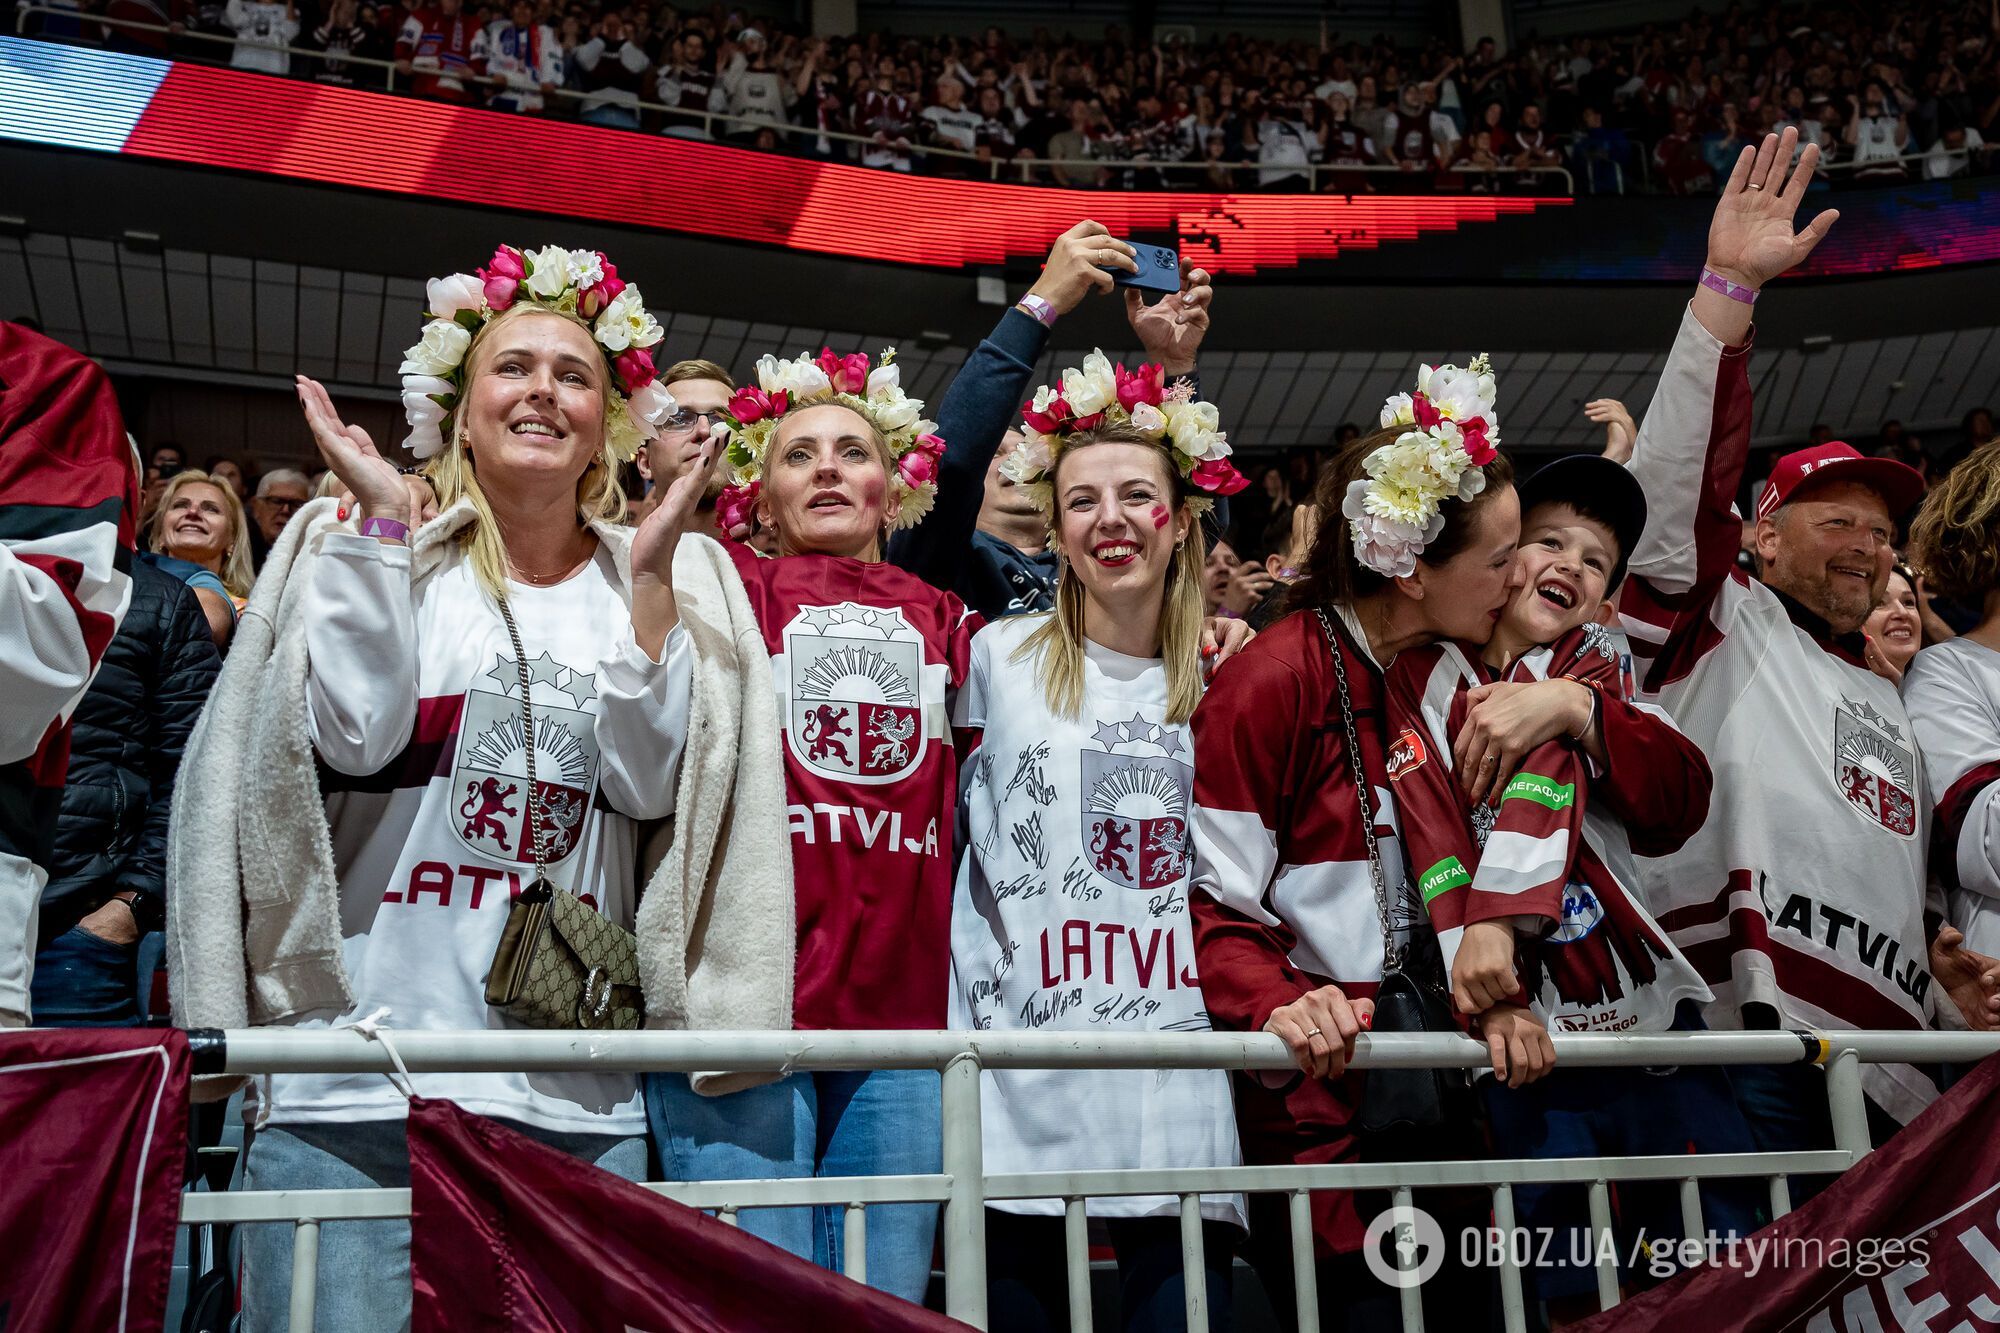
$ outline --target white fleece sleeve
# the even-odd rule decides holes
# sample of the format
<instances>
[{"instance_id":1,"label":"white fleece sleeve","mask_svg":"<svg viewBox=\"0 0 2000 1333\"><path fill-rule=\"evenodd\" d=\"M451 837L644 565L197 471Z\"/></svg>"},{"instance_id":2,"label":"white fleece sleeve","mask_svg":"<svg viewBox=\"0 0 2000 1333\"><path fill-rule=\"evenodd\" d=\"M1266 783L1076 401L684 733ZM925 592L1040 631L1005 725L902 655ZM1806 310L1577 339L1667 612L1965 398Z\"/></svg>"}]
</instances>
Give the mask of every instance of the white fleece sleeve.
<instances>
[{"instance_id":1,"label":"white fleece sleeve","mask_svg":"<svg viewBox=\"0 0 2000 1333\"><path fill-rule=\"evenodd\" d=\"M629 640L617 652L600 663L598 684L600 711L594 730L602 759L601 788L610 807L636 819L657 819L673 813L680 764L689 724L693 650L688 635L678 626L668 635L657 663Z\"/></svg>"},{"instance_id":2,"label":"white fleece sleeve","mask_svg":"<svg viewBox=\"0 0 2000 1333\"><path fill-rule=\"evenodd\" d=\"M312 603L306 618L308 727L317 754L336 772L356 776L377 772L406 747L414 728L418 695L418 660L409 547L344 532L329 532L313 565Z\"/></svg>"}]
</instances>

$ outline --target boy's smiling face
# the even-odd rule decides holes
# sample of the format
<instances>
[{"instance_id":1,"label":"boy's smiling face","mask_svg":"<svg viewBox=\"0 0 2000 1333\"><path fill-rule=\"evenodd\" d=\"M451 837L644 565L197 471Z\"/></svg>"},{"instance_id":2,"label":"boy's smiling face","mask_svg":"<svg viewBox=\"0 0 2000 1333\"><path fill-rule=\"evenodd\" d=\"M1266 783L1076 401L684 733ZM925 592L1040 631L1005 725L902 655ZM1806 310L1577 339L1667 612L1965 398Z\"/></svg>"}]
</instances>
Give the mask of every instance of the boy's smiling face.
<instances>
[{"instance_id":1,"label":"boy's smiling face","mask_svg":"<svg viewBox=\"0 0 2000 1333\"><path fill-rule=\"evenodd\" d=\"M1597 618L1619 553L1614 535L1605 524L1580 514L1568 504L1553 502L1536 505L1525 515L1517 554L1520 588L1502 615L1502 625L1514 635L1536 645L1549 645L1573 628Z\"/></svg>"}]
</instances>

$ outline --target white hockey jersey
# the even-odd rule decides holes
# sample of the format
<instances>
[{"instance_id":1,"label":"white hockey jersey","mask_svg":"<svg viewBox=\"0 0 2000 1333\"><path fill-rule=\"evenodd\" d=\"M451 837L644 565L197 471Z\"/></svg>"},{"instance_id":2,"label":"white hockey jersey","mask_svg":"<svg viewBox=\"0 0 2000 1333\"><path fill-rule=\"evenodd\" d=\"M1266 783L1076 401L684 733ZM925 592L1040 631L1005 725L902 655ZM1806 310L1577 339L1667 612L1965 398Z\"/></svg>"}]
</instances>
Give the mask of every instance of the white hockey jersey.
<instances>
[{"instance_id":1,"label":"white hockey jersey","mask_svg":"<svg viewBox=\"0 0 2000 1333\"><path fill-rule=\"evenodd\" d=\"M1740 1027L1745 1004L1772 1005L1787 1026L1920 1030L1934 1025L1943 1004L1928 967L1925 863L1928 799L1910 719L1895 688L1861 664L1859 639L1837 640L1815 615L1735 568L1741 521L1732 504L1747 458L1751 427L1749 346L1725 348L1688 311L1637 440L1632 468L1648 496L1649 523L1633 555L1620 609L1638 669L1640 697L1661 704L1708 755L1716 781L1711 814L1704 828L1675 855L1642 863L1646 902L1717 995L1707 1014L1711 1027ZM1884 1109L1905 1123L1937 1095L1931 1079L1907 1065L1864 1065L1864 1086Z\"/></svg>"},{"instance_id":2,"label":"white hockey jersey","mask_svg":"<svg viewBox=\"0 0 2000 1333\"><path fill-rule=\"evenodd\" d=\"M1989 956L2000 955L2000 652L1963 637L1921 650L1908 670L1902 688L1934 802L1931 872L1948 894L1948 919L1966 935L1966 947Z\"/></svg>"},{"instance_id":3,"label":"white hockey jersey","mask_svg":"<svg viewBox=\"0 0 2000 1333\"><path fill-rule=\"evenodd\" d=\"M504 622L459 548L413 587L408 549L349 534L329 534L312 568L306 720L318 756L339 889L344 961L355 1001L346 1013L317 1012L298 1019L297 1027L338 1026L383 1009L391 1029L505 1029L516 1024L484 1001L484 982L515 894L534 879L519 669ZM577 576L549 588L510 584L508 596L526 654L534 720L535 784L550 881L629 929L637 898L638 820L671 813L688 719L693 649L677 628L655 663L636 646L611 555L602 547ZM636 1135L646 1129L636 1078L628 1073L418 1073L411 1080L419 1094L555 1131ZM407 1102L388 1080L373 1074L286 1074L271 1080L271 1118L283 1124L402 1118Z\"/></svg>"}]
</instances>

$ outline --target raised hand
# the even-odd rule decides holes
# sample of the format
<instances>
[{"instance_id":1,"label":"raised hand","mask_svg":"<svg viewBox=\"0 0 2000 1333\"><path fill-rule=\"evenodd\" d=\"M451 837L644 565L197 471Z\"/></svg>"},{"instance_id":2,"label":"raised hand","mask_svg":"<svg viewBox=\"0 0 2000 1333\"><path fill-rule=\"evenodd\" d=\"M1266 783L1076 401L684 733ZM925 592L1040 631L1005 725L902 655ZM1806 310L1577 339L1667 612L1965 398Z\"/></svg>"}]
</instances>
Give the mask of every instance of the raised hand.
<instances>
[{"instance_id":1,"label":"raised hand","mask_svg":"<svg viewBox=\"0 0 2000 1333\"><path fill-rule=\"evenodd\" d=\"M309 377L297 376L297 390L309 426L324 463L359 502L367 516L393 518L408 524L411 514L411 494L396 466L379 451L363 428L342 422L323 386Z\"/></svg>"},{"instance_id":2,"label":"raised hand","mask_svg":"<svg viewBox=\"0 0 2000 1333\"><path fill-rule=\"evenodd\" d=\"M1210 325L1210 307L1213 297L1210 275L1204 269L1196 268L1183 271L1181 289L1148 306L1140 289L1126 288L1127 319L1150 359L1162 363L1169 378L1193 372L1198 349Z\"/></svg>"},{"instance_id":3,"label":"raised hand","mask_svg":"<svg viewBox=\"0 0 2000 1333\"><path fill-rule=\"evenodd\" d=\"M1113 236L1103 224L1084 219L1059 236L1049 253L1043 274L1028 293L1047 301L1057 316L1072 311L1093 288L1108 294L1116 285L1107 267L1138 273L1135 251L1125 242Z\"/></svg>"},{"instance_id":4,"label":"raised hand","mask_svg":"<svg viewBox=\"0 0 2000 1333\"><path fill-rule=\"evenodd\" d=\"M1798 139L1797 127L1787 127L1781 135L1766 135L1759 145L1743 149L1723 190L1711 224L1706 267L1725 278L1755 290L1804 261L1838 219L1838 210L1828 209L1818 214L1802 231L1794 232L1793 220L1817 168L1820 152L1817 145L1807 145L1787 174Z\"/></svg>"},{"instance_id":5,"label":"raised hand","mask_svg":"<svg viewBox=\"0 0 2000 1333\"><path fill-rule=\"evenodd\" d=\"M1629 462L1633 455L1636 436L1636 426L1629 411L1621 401L1605 398L1589 401L1584 406L1584 412L1588 420L1606 427L1606 440L1603 456L1621 464Z\"/></svg>"},{"instance_id":6,"label":"raised hand","mask_svg":"<svg viewBox=\"0 0 2000 1333\"><path fill-rule=\"evenodd\" d=\"M666 487L658 503L635 530L631 551L632 568L636 578L650 578L671 585L673 562L679 539L703 494L721 456L723 438L712 435L703 445L699 458Z\"/></svg>"}]
</instances>

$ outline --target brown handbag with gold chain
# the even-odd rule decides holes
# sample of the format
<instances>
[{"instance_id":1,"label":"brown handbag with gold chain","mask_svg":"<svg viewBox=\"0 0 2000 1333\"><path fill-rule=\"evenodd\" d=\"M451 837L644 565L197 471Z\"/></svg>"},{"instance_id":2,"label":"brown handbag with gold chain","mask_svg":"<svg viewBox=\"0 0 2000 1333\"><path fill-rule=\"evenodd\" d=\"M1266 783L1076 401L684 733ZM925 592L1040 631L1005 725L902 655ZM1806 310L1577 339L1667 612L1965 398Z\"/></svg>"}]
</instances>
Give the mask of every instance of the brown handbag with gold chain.
<instances>
[{"instance_id":1,"label":"brown handbag with gold chain","mask_svg":"<svg viewBox=\"0 0 2000 1333\"><path fill-rule=\"evenodd\" d=\"M644 1009L634 935L551 882L545 874L545 847L535 772L534 735L529 673L519 634L504 593L497 599L514 651L522 694L523 743L526 756L526 831L535 853L535 881L513 901L486 981L486 1001L520 1023L540 1028L630 1030L640 1027Z\"/></svg>"}]
</instances>

